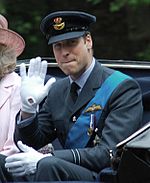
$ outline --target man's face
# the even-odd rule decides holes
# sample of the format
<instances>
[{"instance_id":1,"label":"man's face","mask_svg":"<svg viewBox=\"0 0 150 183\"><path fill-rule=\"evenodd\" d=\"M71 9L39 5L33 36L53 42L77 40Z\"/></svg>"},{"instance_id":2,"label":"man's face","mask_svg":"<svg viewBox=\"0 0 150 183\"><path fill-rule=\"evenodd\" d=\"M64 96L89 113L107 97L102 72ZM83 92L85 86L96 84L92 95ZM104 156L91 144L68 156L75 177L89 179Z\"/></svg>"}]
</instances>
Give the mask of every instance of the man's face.
<instances>
[{"instance_id":1,"label":"man's face","mask_svg":"<svg viewBox=\"0 0 150 183\"><path fill-rule=\"evenodd\" d=\"M72 39L61 41L54 44L53 45L53 49L54 55L58 64L61 69L66 75L70 75L73 80L77 79L89 66L92 60L92 39L90 35L88 33L88 35L83 37Z\"/></svg>"}]
</instances>

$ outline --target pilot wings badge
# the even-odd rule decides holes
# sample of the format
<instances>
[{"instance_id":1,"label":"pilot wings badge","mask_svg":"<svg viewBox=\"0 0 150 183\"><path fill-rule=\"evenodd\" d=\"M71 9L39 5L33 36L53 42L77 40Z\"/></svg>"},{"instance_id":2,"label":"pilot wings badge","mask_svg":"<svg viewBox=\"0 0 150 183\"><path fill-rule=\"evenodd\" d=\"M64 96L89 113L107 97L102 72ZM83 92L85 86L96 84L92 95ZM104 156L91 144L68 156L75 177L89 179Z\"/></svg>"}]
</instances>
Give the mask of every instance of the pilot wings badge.
<instances>
[{"instance_id":1,"label":"pilot wings badge","mask_svg":"<svg viewBox=\"0 0 150 183\"><path fill-rule=\"evenodd\" d=\"M94 104L88 108L83 112L85 113L89 113L94 112L100 110L102 110L102 107L99 105Z\"/></svg>"}]
</instances>

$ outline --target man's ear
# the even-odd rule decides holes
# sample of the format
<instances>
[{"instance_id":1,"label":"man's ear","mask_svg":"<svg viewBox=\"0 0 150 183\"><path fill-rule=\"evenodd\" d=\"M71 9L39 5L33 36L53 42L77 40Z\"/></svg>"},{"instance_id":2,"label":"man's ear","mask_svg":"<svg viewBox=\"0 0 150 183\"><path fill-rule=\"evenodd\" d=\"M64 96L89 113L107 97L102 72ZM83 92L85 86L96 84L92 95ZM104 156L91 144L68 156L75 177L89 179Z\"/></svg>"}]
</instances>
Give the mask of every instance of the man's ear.
<instances>
[{"instance_id":1,"label":"man's ear","mask_svg":"<svg viewBox=\"0 0 150 183\"><path fill-rule=\"evenodd\" d=\"M87 34L86 37L86 44L88 49L92 49L93 45L93 43L92 38L90 34Z\"/></svg>"}]
</instances>

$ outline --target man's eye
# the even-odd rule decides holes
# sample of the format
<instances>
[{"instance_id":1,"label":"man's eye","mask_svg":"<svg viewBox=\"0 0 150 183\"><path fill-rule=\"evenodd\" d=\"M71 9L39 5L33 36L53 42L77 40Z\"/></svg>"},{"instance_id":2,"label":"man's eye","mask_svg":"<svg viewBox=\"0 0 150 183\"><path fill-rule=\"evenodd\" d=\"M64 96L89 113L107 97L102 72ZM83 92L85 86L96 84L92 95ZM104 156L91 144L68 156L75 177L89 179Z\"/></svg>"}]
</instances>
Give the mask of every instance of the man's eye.
<instances>
[{"instance_id":1,"label":"man's eye","mask_svg":"<svg viewBox=\"0 0 150 183\"><path fill-rule=\"evenodd\" d=\"M71 45L76 45L78 43L77 39L71 39L71 41L70 39L68 43Z\"/></svg>"},{"instance_id":2,"label":"man's eye","mask_svg":"<svg viewBox=\"0 0 150 183\"><path fill-rule=\"evenodd\" d=\"M54 48L57 49L59 49L61 47L60 44L54 44Z\"/></svg>"}]
</instances>

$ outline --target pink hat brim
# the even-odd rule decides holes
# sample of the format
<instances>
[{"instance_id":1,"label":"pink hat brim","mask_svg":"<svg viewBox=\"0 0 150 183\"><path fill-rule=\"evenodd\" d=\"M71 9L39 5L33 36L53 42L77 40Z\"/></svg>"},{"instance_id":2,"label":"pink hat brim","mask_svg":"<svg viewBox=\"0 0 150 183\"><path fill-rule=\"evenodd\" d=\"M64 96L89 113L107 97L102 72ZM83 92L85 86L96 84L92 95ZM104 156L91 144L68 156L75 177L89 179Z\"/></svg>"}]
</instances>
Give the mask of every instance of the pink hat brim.
<instances>
[{"instance_id":1,"label":"pink hat brim","mask_svg":"<svg viewBox=\"0 0 150 183\"><path fill-rule=\"evenodd\" d=\"M25 42L24 40L20 35L13 31L9 29L0 28L0 44L3 44L12 48L15 50L17 58L21 53L22 53L25 47Z\"/></svg>"}]
</instances>

